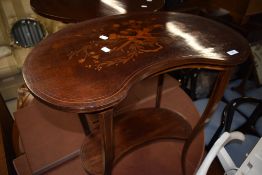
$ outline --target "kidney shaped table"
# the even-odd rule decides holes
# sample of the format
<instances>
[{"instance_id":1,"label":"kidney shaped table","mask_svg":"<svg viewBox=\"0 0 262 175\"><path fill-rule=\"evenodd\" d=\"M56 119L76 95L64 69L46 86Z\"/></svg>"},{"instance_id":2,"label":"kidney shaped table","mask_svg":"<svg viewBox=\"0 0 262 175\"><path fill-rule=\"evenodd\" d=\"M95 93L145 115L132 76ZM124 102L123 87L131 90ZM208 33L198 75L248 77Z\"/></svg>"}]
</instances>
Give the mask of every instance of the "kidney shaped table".
<instances>
[{"instance_id":1,"label":"kidney shaped table","mask_svg":"<svg viewBox=\"0 0 262 175\"><path fill-rule=\"evenodd\" d=\"M33 95L43 102L60 110L82 114L96 114L100 125L100 132L86 132L87 140L82 149L87 151L82 151L82 158L86 171L90 174L110 174L114 165L127 154L131 154L134 149L156 139L164 138L181 139L185 141L182 157L183 172L185 172L186 154L190 145L214 110L221 97L228 82L232 71L235 66L245 61L250 52L248 44L244 38L232 30L220 24L201 17L185 14L161 12L162 13L142 13L105 17L80 23L62 30L48 37L37 46L29 55L25 61L23 68L23 75L26 83ZM202 68L219 71L218 75L208 104L202 116L196 125L192 128L182 115L160 107L135 110L121 116L122 120L114 119L114 109L127 95L132 85L148 77L160 75L169 71L184 68ZM134 129L140 125L140 132ZM158 102L162 94L158 93ZM133 122L133 127L129 126ZM159 122L163 123L160 127Z\"/></svg>"}]
</instances>

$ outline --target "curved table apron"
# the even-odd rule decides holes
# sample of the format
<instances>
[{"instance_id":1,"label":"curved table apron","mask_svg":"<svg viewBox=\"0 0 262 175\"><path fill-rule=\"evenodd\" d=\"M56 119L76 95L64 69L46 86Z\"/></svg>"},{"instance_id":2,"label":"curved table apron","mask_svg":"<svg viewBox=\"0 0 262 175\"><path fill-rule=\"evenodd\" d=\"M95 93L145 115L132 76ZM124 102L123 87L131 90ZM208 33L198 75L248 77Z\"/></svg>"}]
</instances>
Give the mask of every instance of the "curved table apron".
<instances>
[{"instance_id":1,"label":"curved table apron","mask_svg":"<svg viewBox=\"0 0 262 175\"><path fill-rule=\"evenodd\" d=\"M33 10L40 15L48 18L60 21L65 23L80 22L86 20L104 16L109 16L113 15L124 14L134 12L152 12L157 11L164 6L164 0L43 0L30 0L30 3Z\"/></svg>"},{"instance_id":2,"label":"curved table apron","mask_svg":"<svg viewBox=\"0 0 262 175\"><path fill-rule=\"evenodd\" d=\"M248 44L244 38L230 29L222 25L201 17L185 14L161 12L162 13L142 13L105 17L77 24L64 29L48 37L37 46L29 55L25 61L23 68L23 73L26 84L35 97L47 104L61 110L79 113L98 113L101 132L89 134L86 138L91 139L98 138L102 140L102 150L100 164L100 168L93 168L91 164L87 170L90 174L110 174L113 167L120 157L137 146L161 138L168 138L184 140L182 159L183 172L186 172L186 154L192 142L202 128L205 121L212 113L220 99L229 80L233 68L238 64L243 63L250 53ZM220 71L208 104L202 116L197 123L192 126L183 118L183 114L178 114L158 107L149 109L136 110L122 117L131 120L133 115L140 117L143 122L145 117L153 115L161 117L166 124L170 123L182 127L177 127L172 131L167 131L153 135L140 136L136 133L139 139L132 143L125 141L119 144L114 142L114 132L119 133L113 129L113 110L127 95L130 88L136 83L148 77L158 75L173 70L184 68L203 68ZM120 130L124 125L116 118L116 130ZM173 122L163 116L172 116ZM122 133L123 138L129 134ZM97 143L97 139L96 140L89 143ZM160 92L157 97L162 97ZM161 82L159 87L161 91Z\"/></svg>"}]
</instances>

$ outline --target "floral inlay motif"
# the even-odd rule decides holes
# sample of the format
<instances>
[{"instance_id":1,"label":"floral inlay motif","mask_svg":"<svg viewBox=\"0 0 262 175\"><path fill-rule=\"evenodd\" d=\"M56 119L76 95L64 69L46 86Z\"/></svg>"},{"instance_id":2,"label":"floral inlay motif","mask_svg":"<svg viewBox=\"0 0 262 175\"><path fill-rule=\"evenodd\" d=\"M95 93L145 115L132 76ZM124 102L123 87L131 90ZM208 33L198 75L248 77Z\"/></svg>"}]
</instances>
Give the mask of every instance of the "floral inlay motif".
<instances>
[{"instance_id":1,"label":"floral inlay motif","mask_svg":"<svg viewBox=\"0 0 262 175\"><path fill-rule=\"evenodd\" d=\"M78 49L73 50L68 53L68 60L77 59L78 63L87 68L92 69L99 71L105 67L116 66L120 64L125 64L131 61L135 61L140 54L152 52L156 52L160 51L163 47L159 42L157 38L158 30L165 26L158 24L152 24L153 19L149 19L148 25L143 21L131 20L124 22L120 24L114 24L110 26L110 30L113 29L110 34L105 34L104 38L100 38L97 36L98 39L94 41L90 41L84 46ZM107 29L101 29L100 31L94 30L92 31L98 34L102 32ZM106 52L104 49L104 52L102 48L106 48ZM96 50L93 49L96 48Z\"/></svg>"}]
</instances>

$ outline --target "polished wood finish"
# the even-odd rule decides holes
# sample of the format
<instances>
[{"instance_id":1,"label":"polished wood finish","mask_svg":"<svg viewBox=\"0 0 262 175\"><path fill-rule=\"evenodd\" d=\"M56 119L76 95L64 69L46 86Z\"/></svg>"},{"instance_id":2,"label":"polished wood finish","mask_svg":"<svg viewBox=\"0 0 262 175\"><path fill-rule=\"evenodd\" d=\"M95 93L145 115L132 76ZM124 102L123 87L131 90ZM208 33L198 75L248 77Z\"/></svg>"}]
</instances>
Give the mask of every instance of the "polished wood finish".
<instances>
[{"instance_id":1,"label":"polished wood finish","mask_svg":"<svg viewBox=\"0 0 262 175\"><path fill-rule=\"evenodd\" d=\"M188 122L178 114L166 109L156 108L147 108L134 111L130 113L125 113L114 117L114 136L115 142L110 145L115 147L114 151L114 155L115 159L112 159L115 165L127 154L138 148L142 145L148 144L154 141L161 139L175 139L184 140L189 137L192 129ZM89 174L100 175L110 173L110 171L102 172L108 168L103 168L103 156L105 152L101 153L102 148L103 146L108 149L113 149L107 145L112 139L106 142L106 137L102 135L102 145L100 139L101 135L95 132L88 136L82 148L82 158L84 167ZM104 114L102 114L103 125L111 125L103 128L107 128L106 131L111 130L112 121L104 122L104 120L112 120L110 119L105 119ZM108 135L113 132L104 132ZM110 115L105 117L110 118ZM103 142L108 143L103 145ZM112 158L112 154L109 157Z\"/></svg>"},{"instance_id":2,"label":"polished wood finish","mask_svg":"<svg viewBox=\"0 0 262 175\"><path fill-rule=\"evenodd\" d=\"M160 13L142 13L112 16L91 20L68 27L50 36L40 43L28 56L23 67L23 73L26 84L35 97L47 104L61 110L80 113L99 113L100 132L93 132L87 136L87 144L83 146L82 157L86 170L91 174L102 174L111 175L113 164L126 154L131 152L135 147L140 147L153 140L163 138L177 139L184 140L185 144L183 149L182 160L183 173L188 175L187 166L187 154L191 145L193 145L203 127L204 122L210 117L222 95L234 66L245 61L250 52L248 44L244 38L230 29L222 25L201 17L186 14L162 12ZM148 77L159 75L166 72L183 68L203 68L215 70L220 72L211 97L206 109L201 119L191 127L186 120L182 120L184 114L177 114L158 107L161 97L161 77L158 86L156 108L133 111L115 119L113 110L127 95L130 88L136 83ZM194 105L190 103L180 105Z\"/></svg>"},{"instance_id":3,"label":"polished wood finish","mask_svg":"<svg viewBox=\"0 0 262 175\"><path fill-rule=\"evenodd\" d=\"M219 70L226 66L233 66L244 61L247 57L249 53L249 46L245 39L230 29L222 25L200 17L185 14L173 13L140 13L142 14L125 15L106 17L77 24L56 33L48 37L35 48L29 55L25 61L23 68L23 74L28 88L32 91L35 96L48 104L63 110L75 112L94 112L115 106L126 97L129 88L136 82L144 78L162 71L167 71L173 69L187 67L198 67L209 68ZM231 50L235 50L239 53L231 56L227 52ZM106 36L108 39L99 39Z\"/></svg>"},{"instance_id":4,"label":"polished wood finish","mask_svg":"<svg viewBox=\"0 0 262 175\"><path fill-rule=\"evenodd\" d=\"M86 135L90 134L90 128L86 117L85 114L81 113L79 113L78 116L81 123L84 131L85 132L85 136Z\"/></svg>"},{"instance_id":5,"label":"polished wood finish","mask_svg":"<svg viewBox=\"0 0 262 175\"><path fill-rule=\"evenodd\" d=\"M223 97L224 91L230 79L232 71L233 70L228 68L220 72L214 85L212 93L210 97L207 105L201 117L194 128L191 135L190 136L185 143L183 150L181 159L182 161L182 166L183 174L187 174L186 169L186 158L188 150L194 139L199 134L201 130L203 130L205 123L207 123L209 119L210 115L211 117L216 108L221 98Z\"/></svg>"},{"instance_id":6,"label":"polished wood finish","mask_svg":"<svg viewBox=\"0 0 262 175\"><path fill-rule=\"evenodd\" d=\"M160 9L164 6L164 0L155 0L151 1L143 0L72 0L30 0L30 3L33 10L40 15L48 18L64 22L65 23L73 23L104 16L109 16L113 15L129 13L134 12L141 12L145 11L152 12L156 11Z\"/></svg>"},{"instance_id":7,"label":"polished wood finish","mask_svg":"<svg viewBox=\"0 0 262 175\"><path fill-rule=\"evenodd\" d=\"M158 108L160 107L161 103L162 93L163 89L164 75L165 74L160 74L162 75L159 75L158 79L157 90L156 99L156 103L155 107Z\"/></svg>"},{"instance_id":8,"label":"polished wood finish","mask_svg":"<svg viewBox=\"0 0 262 175\"><path fill-rule=\"evenodd\" d=\"M100 113L99 115L100 131L101 129L100 135L101 133L101 142L102 142L100 147L102 147L102 154L103 161L99 162L104 166L102 169L104 172L100 174L110 175L113 166L114 156L114 149L115 151L114 144L114 137L113 124L114 126L113 117L113 109L111 109ZM87 170L92 169L89 166Z\"/></svg>"},{"instance_id":9,"label":"polished wood finish","mask_svg":"<svg viewBox=\"0 0 262 175\"><path fill-rule=\"evenodd\" d=\"M14 143L12 139L13 137L13 132L12 134L13 128L13 123L14 123L11 115L9 112L4 100L1 94L0 95L0 174L3 175L14 174L15 172L12 162L15 157L15 152L13 148L13 145L18 144L18 140Z\"/></svg>"}]
</instances>

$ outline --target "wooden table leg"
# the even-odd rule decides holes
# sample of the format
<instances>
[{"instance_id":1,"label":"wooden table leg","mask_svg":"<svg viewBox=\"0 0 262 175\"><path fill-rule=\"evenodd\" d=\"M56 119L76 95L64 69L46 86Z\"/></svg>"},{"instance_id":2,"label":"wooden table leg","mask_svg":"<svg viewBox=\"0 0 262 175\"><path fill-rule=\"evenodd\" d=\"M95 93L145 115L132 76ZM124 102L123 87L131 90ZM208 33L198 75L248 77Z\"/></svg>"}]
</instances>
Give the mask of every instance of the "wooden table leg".
<instances>
[{"instance_id":1,"label":"wooden table leg","mask_svg":"<svg viewBox=\"0 0 262 175\"><path fill-rule=\"evenodd\" d=\"M82 126L85 134L86 136L90 134L90 130L88 122L84 113L79 113L78 115Z\"/></svg>"},{"instance_id":2,"label":"wooden table leg","mask_svg":"<svg viewBox=\"0 0 262 175\"><path fill-rule=\"evenodd\" d=\"M113 123L113 109L109 109L109 110L102 112L99 115L99 120L101 136L102 146L102 150L104 166L104 175L111 175L112 168L114 159L114 142Z\"/></svg>"},{"instance_id":3,"label":"wooden table leg","mask_svg":"<svg viewBox=\"0 0 262 175\"><path fill-rule=\"evenodd\" d=\"M212 92L205 110L200 119L194 127L191 134L185 143L183 148L182 155L182 159L181 157L182 162L182 166L183 174L185 175L186 173L186 159L187 153L191 144L196 136L197 136L204 127L204 125L209 119L215 110L219 102L223 96L224 95L224 91L230 79L233 69L228 69L230 68L223 70L219 73Z\"/></svg>"},{"instance_id":4,"label":"wooden table leg","mask_svg":"<svg viewBox=\"0 0 262 175\"><path fill-rule=\"evenodd\" d=\"M159 75L157 84L157 88L156 101L155 107L158 108L160 107L162 95L162 92L164 80L164 74L160 74L162 75Z\"/></svg>"}]
</instances>

